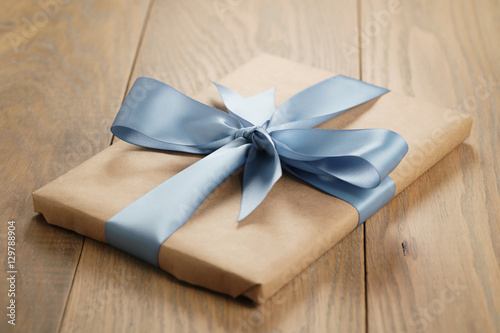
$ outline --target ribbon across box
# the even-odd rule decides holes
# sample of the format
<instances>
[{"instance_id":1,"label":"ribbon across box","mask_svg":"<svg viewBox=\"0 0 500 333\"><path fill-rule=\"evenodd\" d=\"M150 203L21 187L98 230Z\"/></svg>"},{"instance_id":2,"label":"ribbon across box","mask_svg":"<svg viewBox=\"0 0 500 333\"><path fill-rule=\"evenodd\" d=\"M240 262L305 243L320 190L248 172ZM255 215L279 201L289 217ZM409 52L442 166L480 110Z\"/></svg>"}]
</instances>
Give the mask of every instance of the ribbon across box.
<instances>
[{"instance_id":1,"label":"ribbon across box","mask_svg":"<svg viewBox=\"0 0 500 333\"><path fill-rule=\"evenodd\" d=\"M469 136L472 121L470 117L365 83L268 55L262 55L233 72L191 99L169 87L151 79L137 79L111 128L122 139L84 163L33 193L35 211L43 214L48 222L115 246L163 269L181 280L234 296L244 295L258 302L264 301L397 194ZM222 113L207 106L223 107L222 98L230 114ZM320 131L316 129L331 129L351 131Z\"/></svg>"}]
</instances>

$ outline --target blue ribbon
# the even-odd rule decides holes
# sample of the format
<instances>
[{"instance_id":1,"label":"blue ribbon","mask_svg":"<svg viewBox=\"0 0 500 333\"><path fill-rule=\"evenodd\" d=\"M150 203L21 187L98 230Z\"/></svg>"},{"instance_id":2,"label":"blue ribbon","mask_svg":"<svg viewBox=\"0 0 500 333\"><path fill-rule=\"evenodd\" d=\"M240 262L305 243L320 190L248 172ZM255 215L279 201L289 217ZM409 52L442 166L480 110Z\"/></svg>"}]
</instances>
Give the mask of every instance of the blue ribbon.
<instances>
[{"instance_id":1,"label":"blue ribbon","mask_svg":"<svg viewBox=\"0 0 500 333\"><path fill-rule=\"evenodd\" d=\"M120 211L107 222L105 228L106 242L157 266L159 246L188 220L209 194L231 174L244 165L242 196L238 221L244 219L259 205L282 174L282 168L318 188L353 205L359 211L359 223L363 222L392 199L395 193L395 184L387 175L397 166L408 150L405 140L397 133L384 129L334 130L312 129L318 125L352 108L382 95L389 90L343 76L336 76L301 91L276 109L273 89L245 99L227 87L216 84L228 113L197 102L164 83L148 78L137 78L118 113L111 130L117 137L132 144L150 148L208 155L158 186Z\"/></svg>"}]
</instances>

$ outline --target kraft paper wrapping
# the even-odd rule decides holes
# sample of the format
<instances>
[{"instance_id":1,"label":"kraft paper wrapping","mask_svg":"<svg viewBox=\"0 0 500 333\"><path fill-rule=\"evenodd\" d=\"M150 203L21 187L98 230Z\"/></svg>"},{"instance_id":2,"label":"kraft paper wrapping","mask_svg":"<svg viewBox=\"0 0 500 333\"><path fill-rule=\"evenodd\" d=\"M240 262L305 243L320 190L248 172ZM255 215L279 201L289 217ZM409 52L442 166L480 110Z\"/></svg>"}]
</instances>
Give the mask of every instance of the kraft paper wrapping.
<instances>
[{"instance_id":1,"label":"kraft paper wrapping","mask_svg":"<svg viewBox=\"0 0 500 333\"><path fill-rule=\"evenodd\" d=\"M244 295L257 302L262 302L271 296L301 271L349 233L357 227L358 213L350 204L322 192L286 173L276 184L264 201L251 215L241 222L236 222L240 206L242 170L231 176L209 196L188 222L162 244L159 254L159 266L181 280L234 296ZM33 193L35 211L43 214L48 223L61 226L105 243L105 223L120 210L164 181L203 157L198 155L150 150L119 141L74 169ZM469 136L472 122L470 117L393 92L389 92L377 99L357 107L321 125L320 128L342 129L385 128L399 133L409 144L409 152L401 163L390 175L396 185L396 195ZM278 106L294 94L334 74L268 55L261 55L217 82L229 87L244 96L249 96L276 86L276 102ZM193 98L206 104L221 108L222 103L215 87L211 86Z\"/></svg>"}]
</instances>

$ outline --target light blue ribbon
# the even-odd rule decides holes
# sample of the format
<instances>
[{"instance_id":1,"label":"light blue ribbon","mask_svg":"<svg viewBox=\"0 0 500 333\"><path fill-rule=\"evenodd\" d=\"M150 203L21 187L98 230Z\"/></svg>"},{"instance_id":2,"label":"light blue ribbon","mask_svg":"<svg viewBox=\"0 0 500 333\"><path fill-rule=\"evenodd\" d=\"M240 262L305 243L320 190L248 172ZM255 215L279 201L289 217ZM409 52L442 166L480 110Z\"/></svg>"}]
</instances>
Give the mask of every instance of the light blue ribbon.
<instances>
[{"instance_id":1,"label":"light blue ribbon","mask_svg":"<svg viewBox=\"0 0 500 333\"><path fill-rule=\"evenodd\" d=\"M383 129L339 130L312 129L318 125L352 108L382 95L388 90L344 76L335 76L300 92L275 109L274 88L246 99L226 87L216 84L228 113L197 102L164 83L148 78L137 78L118 113L110 130L120 139L136 145L157 149L209 155L164 182L120 211L107 222L105 228L106 241L112 245L157 266L159 246L188 220L209 194L231 174L244 165L242 197L238 221L244 219L259 205L282 174L282 168L318 188L353 205L359 211L359 223L363 222L393 198L396 186L388 174L397 166L408 150L405 140L395 132Z\"/></svg>"}]
</instances>

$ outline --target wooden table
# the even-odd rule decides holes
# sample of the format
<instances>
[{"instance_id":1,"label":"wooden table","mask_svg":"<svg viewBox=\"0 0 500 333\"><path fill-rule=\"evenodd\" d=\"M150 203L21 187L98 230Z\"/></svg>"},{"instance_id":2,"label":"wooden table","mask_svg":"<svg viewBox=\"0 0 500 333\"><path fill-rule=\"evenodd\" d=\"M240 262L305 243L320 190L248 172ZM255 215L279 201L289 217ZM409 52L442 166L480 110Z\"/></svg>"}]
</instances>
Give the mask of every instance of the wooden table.
<instances>
[{"instance_id":1,"label":"wooden table","mask_svg":"<svg viewBox=\"0 0 500 333\"><path fill-rule=\"evenodd\" d=\"M489 332L500 331L500 199L499 195L500 19L500 1L445 0L273 1L221 0L202 1L130 0L87 1L51 0L9 0L0 4L0 220L2 277L0 281L1 332L347 332ZM304 271L266 303L258 306L188 285L155 268L109 246L48 224L34 212L30 193L108 146L111 138L109 127L132 81L140 75L164 80L189 96L252 58L262 51L363 80L471 115L474 119L471 137L369 220ZM8 325L7 235L8 221L16 221L16 327Z\"/></svg>"}]
</instances>

